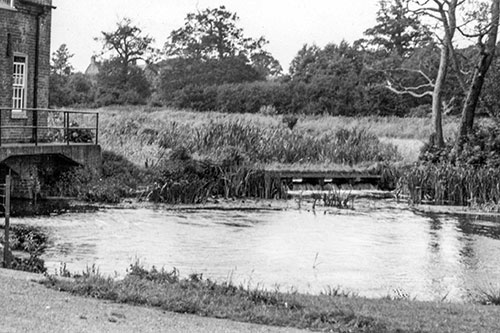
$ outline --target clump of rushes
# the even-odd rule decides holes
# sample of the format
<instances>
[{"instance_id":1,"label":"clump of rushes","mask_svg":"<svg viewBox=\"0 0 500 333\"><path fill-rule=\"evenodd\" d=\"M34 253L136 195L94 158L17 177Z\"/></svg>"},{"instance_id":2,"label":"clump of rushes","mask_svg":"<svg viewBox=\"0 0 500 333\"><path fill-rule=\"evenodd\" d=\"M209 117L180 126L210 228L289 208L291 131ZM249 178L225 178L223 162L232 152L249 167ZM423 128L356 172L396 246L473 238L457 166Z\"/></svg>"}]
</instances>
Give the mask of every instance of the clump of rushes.
<instances>
[{"instance_id":1,"label":"clump of rushes","mask_svg":"<svg viewBox=\"0 0 500 333\"><path fill-rule=\"evenodd\" d=\"M401 189L403 193L407 193L411 202L418 204L424 202L428 202L441 205L483 206L489 206L498 208L498 203L500 203L500 188L496 185L500 183L500 170L485 167L475 168L465 165L454 165L450 163L430 164L426 163L412 166L403 171L401 182Z\"/></svg>"},{"instance_id":2,"label":"clump of rushes","mask_svg":"<svg viewBox=\"0 0 500 333\"><path fill-rule=\"evenodd\" d=\"M477 129L467 140L462 151L458 155L453 149L452 144L440 149L427 145L422 151L419 162L403 171L400 183L400 189L409 196L411 202L419 204L423 201L437 204L471 206L491 210L500 210L500 204L500 150L500 129L496 128Z\"/></svg>"},{"instance_id":3,"label":"clump of rushes","mask_svg":"<svg viewBox=\"0 0 500 333\"><path fill-rule=\"evenodd\" d=\"M489 284L486 286L478 289L476 297L477 301L481 304L486 305L500 305L500 286L497 284Z\"/></svg>"},{"instance_id":4,"label":"clump of rushes","mask_svg":"<svg viewBox=\"0 0 500 333\"><path fill-rule=\"evenodd\" d=\"M116 280L102 276L96 269L89 269L82 275L74 279L59 279L51 275L43 284L55 289L89 297L112 300L118 302L151 306L170 311L200 315L268 325L281 326L324 331L347 332L388 332L387 326L373 318L355 313L349 307L336 302L333 296L311 296L294 293L286 293L258 289L250 290L241 286L237 287L229 283L217 283L194 273L187 278L180 278L177 270L169 271L155 269L147 270L137 263L130 266L128 273L123 280Z\"/></svg>"},{"instance_id":5,"label":"clump of rushes","mask_svg":"<svg viewBox=\"0 0 500 333\"><path fill-rule=\"evenodd\" d=\"M172 152L171 156L159 166L159 176L154 185L147 195L149 201L173 204L196 204L206 202L209 197L240 198L247 197L262 198L266 197L265 176L263 171L251 168L245 155L237 147L226 147L221 150L220 161L216 162L208 160L194 160L185 147L180 147ZM287 193L279 179L271 179L270 189L273 197L282 198Z\"/></svg>"}]
</instances>

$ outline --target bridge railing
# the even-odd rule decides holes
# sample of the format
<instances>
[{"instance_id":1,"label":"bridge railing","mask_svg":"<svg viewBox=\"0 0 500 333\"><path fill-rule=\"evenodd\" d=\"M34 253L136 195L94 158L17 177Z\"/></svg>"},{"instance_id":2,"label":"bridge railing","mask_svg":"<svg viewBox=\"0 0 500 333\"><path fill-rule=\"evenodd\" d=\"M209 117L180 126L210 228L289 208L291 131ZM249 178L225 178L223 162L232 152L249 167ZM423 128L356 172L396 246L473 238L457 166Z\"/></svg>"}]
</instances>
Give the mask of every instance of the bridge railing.
<instances>
[{"instance_id":1,"label":"bridge railing","mask_svg":"<svg viewBox=\"0 0 500 333\"><path fill-rule=\"evenodd\" d=\"M82 111L58 109L35 109L31 108L19 109L14 109L7 107L0 107L0 145L11 144L32 144L36 145L43 144L89 144L97 145L99 137L99 113L94 111Z\"/></svg>"}]
</instances>

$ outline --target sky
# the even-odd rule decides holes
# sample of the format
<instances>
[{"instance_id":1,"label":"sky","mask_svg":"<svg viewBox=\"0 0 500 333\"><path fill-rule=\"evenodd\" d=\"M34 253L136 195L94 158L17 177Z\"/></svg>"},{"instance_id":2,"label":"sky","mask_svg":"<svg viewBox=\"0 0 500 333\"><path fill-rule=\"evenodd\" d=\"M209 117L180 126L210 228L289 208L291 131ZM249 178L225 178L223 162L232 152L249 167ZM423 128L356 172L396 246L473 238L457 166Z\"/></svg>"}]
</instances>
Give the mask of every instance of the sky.
<instances>
[{"instance_id":1,"label":"sky","mask_svg":"<svg viewBox=\"0 0 500 333\"><path fill-rule=\"evenodd\" d=\"M116 27L116 23L125 17L132 19L134 23L155 39L155 47L162 48L172 30L182 27L187 13L223 5L231 12L236 12L240 18L239 25L243 30L246 37L258 38L263 35L269 42L266 48L280 63L285 71L288 70L290 62L304 44L315 44L322 47L329 43L339 43L343 40L351 42L362 37L365 30L375 25L375 20L378 0L204 0L59 0L53 0L53 5L57 7L53 12L52 21L52 40L51 47L53 52L63 43L67 44L68 50L74 55L70 60L76 71L84 71L90 62L90 56L99 54L103 45L93 39L100 36L102 31L113 31Z\"/></svg>"}]
</instances>

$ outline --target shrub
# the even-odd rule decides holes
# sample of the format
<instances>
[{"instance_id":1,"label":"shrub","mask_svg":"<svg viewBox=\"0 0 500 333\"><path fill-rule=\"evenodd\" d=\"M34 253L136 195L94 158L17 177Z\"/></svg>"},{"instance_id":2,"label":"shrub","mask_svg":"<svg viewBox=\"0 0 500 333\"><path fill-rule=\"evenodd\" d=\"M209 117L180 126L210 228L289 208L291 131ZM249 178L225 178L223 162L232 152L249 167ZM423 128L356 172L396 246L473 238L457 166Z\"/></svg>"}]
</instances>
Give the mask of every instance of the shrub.
<instances>
[{"instance_id":1,"label":"shrub","mask_svg":"<svg viewBox=\"0 0 500 333\"><path fill-rule=\"evenodd\" d=\"M177 108L186 109L190 109L198 111L208 111L215 110L217 107L216 103L217 95L217 86L206 86L196 85L188 85L181 89L174 92L170 101L169 100L169 105Z\"/></svg>"},{"instance_id":2,"label":"shrub","mask_svg":"<svg viewBox=\"0 0 500 333\"><path fill-rule=\"evenodd\" d=\"M117 154L110 152L104 151L102 155L103 161L103 166L101 171L88 168L75 168L63 174L57 182L53 185L51 190L53 195L76 197L82 200L93 202L117 203L123 198L134 194L138 187L150 183L154 177L153 171L147 171L139 168L129 161Z\"/></svg>"},{"instance_id":3,"label":"shrub","mask_svg":"<svg viewBox=\"0 0 500 333\"><path fill-rule=\"evenodd\" d=\"M13 257L11 264L12 269L37 273L45 273L46 269L44 265L44 260L39 257L46 250L47 236L36 228L22 225L17 226L11 226L10 240L10 249L29 253L29 257L25 258ZM0 250L0 254L2 254L1 248Z\"/></svg>"}]
</instances>

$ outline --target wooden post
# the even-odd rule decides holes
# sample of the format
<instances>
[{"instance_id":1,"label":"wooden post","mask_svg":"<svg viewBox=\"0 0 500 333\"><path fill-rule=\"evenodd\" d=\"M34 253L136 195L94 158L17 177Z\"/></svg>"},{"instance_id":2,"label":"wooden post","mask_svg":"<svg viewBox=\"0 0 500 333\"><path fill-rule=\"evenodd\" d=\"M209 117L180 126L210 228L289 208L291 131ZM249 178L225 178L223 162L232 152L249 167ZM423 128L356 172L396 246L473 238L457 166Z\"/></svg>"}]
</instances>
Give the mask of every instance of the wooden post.
<instances>
[{"instance_id":1,"label":"wooden post","mask_svg":"<svg viewBox=\"0 0 500 333\"><path fill-rule=\"evenodd\" d=\"M271 175L267 172L266 171L264 176L265 190L265 199L271 199Z\"/></svg>"},{"instance_id":2,"label":"wooden post","mask_svg":"<svg viewBox=\"0 0 500 333\"><path fill-rule=\"evenodd\" d=\"M64 124L65 130L65 137L67 145L69 145L69 134L70 136L69 129L69 114L68 112L64 112L65 126Z\"/></svg>"},{"instance_id":3,"label":"wooden post","mask_svg":"<svg viewBox=\"0 0 500 333\"><path fill-rule=\"evenodd\" d=\"M10 204L11 176L7 174L6 178L5 191L5 215L4 246L5 244L4 251L4 266L9 269L11 266L10 243L9 245L10 227Z\"/></svg>"},{"instance_id":4,"label":"wooden post","mask_svg":"<svg viewBox=\"0 0 500 333\"><path fill-rule=\"evenodd\" d=\"M33 110L33 133L35 146L39 145L38 144L38 110L34 109L36 110Z\"/></svg>"},{"instance_id":5,"label":"wooden post","mask_svg":"<svg viewBox=\"0 0 500 333\"><path fill-rule=\"evenodd\" d=\"M98 141L99 131L98 126L99 128L99 113L96 113L96 129L95 144L98 145Z\"/></svg>"},{"instance_id":6,"label":"wooden post","mask_svg":"<svg viewBox=\"0 0 500 333\"><path fill-rule=\"evenodd\" d=\"M0 111L0 147L2 143L2 118L2 116L3 111L1 108ZM5 113L7 113L6 111Z\"/></svg>"}]
</instances>

